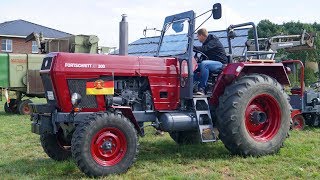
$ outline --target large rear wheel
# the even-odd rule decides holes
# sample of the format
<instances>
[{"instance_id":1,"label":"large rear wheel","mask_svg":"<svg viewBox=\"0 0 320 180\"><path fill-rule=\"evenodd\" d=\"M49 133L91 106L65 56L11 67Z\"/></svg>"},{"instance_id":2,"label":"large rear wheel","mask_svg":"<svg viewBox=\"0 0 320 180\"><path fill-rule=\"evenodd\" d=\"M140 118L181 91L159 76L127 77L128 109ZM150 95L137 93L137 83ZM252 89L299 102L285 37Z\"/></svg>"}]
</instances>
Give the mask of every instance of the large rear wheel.
<instances>
[{"instance_id":1,"label":"large rear wheel","mask_svg":"<svg viewBox=\"0 0 320 180\"><path fill-rule=\"evenodd\" d=\"M290 109L291 107L288 102L288 96L283 90L282 86L274 79L265 75L253 74L242 77L237 80L225 90L224 95L220 97L219 104L217 111L218 118L217 119L220 137L228 150L235 154L246 156L259 156L278 152L282 146L287 136L290 126Z\"/></svg>"},{"instance_id":2,"label":"large rear wheel","mask_svg":"<svg viewBox=\"0 0 320 180\"><path fill-rule=\"evenodd\" d=\"M94 114L82 123L77 126L72 139L72 154L78 166L86 175L94 177L121 173L125 172L131 166L135 160L138 152L138 139L136 131L131 122L120 114L104 113L100 114Z\"/></svg>"}]
</instances>

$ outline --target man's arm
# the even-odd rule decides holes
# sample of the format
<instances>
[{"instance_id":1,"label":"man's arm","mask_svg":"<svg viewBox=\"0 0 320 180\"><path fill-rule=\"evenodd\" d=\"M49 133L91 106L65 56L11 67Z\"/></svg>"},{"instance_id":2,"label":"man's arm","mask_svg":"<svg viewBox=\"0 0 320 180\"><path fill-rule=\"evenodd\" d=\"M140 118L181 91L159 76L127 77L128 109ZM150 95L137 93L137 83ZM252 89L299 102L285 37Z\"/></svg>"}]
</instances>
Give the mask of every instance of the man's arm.
<instances>
[{"instance_id":1,"label":"man's arm","mask_svg":"<svg viewBox=\"0 0 320 180\"><path fill-rule=\"evenodd\" d=\"M194 49L202 52L206 52L211 50L217 47L217 44L214 42L217 40L213 40L209 41L207 44L200 46L194 46Z\"/></svg>"},{"instance_id":2,"label":"man's arm","mask_svg":"<svg viewBox=\"0 0 320 180\"><path fill-rule=\"evenodd\" d=\"M193 50L200 51L201 47L202 46L193 46Z\"/></svg>"}]
</instances>

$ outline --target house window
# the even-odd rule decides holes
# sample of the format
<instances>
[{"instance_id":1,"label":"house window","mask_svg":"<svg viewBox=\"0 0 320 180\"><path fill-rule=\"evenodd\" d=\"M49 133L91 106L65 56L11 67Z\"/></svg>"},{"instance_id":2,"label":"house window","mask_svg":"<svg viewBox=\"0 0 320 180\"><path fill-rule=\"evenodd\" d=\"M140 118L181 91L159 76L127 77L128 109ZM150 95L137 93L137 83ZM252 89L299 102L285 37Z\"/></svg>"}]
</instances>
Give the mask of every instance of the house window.
<instances>
[{"instance_id":1,"label":"house window","mask_svg":"<svg viewBox=\"0 0 320 180\"><path fill-rule=\"evenodd\" d=\"M12 40L8 39L2 39L1 42L2 42L1 45L2 43L1 49L2 51L7 52L12 52Z\"/></svg>"},{"instance_id":2,"label":"house window","mask_svg":"<svg viewBox=\"0 0 320 180\"><path fill-rule=\"evenodd\" d=\"M32 41L32 53L38 53L39 51L38 46L36 41Z\"/></svg>"}]
</instances>

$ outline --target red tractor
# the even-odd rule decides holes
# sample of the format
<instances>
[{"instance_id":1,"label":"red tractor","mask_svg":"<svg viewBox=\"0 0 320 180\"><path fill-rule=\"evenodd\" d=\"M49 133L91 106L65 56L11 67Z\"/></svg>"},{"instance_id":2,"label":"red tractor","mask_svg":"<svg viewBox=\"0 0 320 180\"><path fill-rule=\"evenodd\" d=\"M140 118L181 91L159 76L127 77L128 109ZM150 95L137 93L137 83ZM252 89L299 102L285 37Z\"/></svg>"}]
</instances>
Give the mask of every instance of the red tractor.
<instances>
[{"instance_id":1,"label":"red tractor","mask_svg":"<svg viewBox=\"0 0 320 180\"><path fill-rule=\"evenodd\" d=\"M231 153L246 156L258 156L276 153L283 145L290 127L290 106L282 85L290 84L284 64L268 60L260 60L259 47L250 60L236 63L230 55L230 62L216 77L211 91L205 96L194 96L193 91L193 73L197 64L193 55L193 46L196 16L193 10L166 17L162 31L156 57L145 57L81 54L61 53L50 53L44 58L40 74L44 85L47 104L30 104L33 110L32 119L32 132L40 135L41 144L48 156L55 160L64 160L72 156L83 173L89 176L102 176L115 173L123 173L130 167L137 158L138 150L138 136L144 136L144 122L150 122L156 129L168 132L174 141L179 144L216 141L217 133L212 129L215 125L219 132L219 137ZM210 12L214 19L219 19L221 15L221 4L215 4ZM240 25L230 26L228 29L231 55L232 51L231 43L233 28L253 24L248 23ZM168 45L169 38L173 33L177 39L174 46ZM255 38L257 42L257 33L254 25Z\"/></svg>"}]
</instances>

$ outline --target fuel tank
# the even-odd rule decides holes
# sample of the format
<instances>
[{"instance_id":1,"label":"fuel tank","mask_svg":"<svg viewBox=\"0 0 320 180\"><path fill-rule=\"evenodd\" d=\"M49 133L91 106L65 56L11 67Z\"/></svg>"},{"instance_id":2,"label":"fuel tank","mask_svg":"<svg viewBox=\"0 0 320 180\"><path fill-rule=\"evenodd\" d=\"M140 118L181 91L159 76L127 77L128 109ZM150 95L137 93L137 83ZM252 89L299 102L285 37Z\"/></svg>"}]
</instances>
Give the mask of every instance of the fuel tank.
<instances>
[{"instance_id":1,"label":"fuel tank","mask_svg":"<svg viewBox=\"0 0 320 180\"><path fill-rule=\"evenodd\" d=\"M194 113L186 112L172 112L168 113L164 113L160 116L159 120L161 124L160 127L161 130L169 132L178 131L184 131L193 130L197 129L198 125L195 114Z\"/></svg>"}]
</instances>

